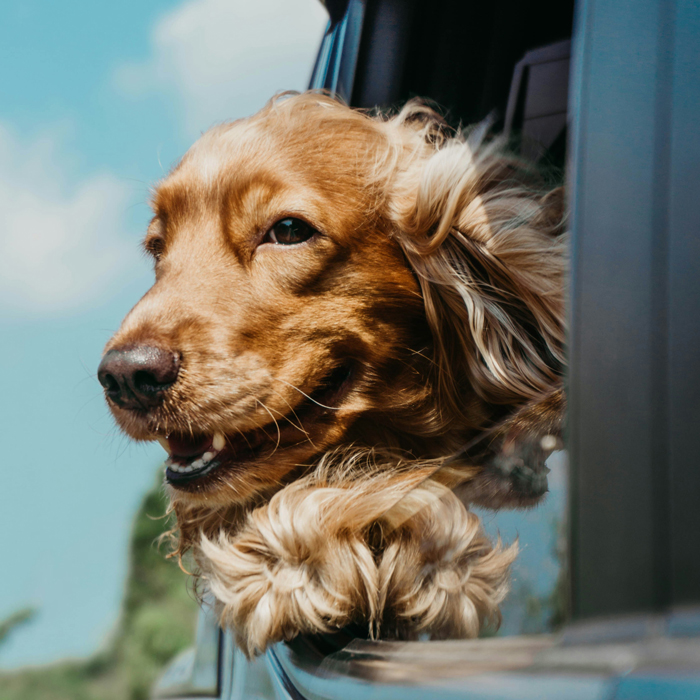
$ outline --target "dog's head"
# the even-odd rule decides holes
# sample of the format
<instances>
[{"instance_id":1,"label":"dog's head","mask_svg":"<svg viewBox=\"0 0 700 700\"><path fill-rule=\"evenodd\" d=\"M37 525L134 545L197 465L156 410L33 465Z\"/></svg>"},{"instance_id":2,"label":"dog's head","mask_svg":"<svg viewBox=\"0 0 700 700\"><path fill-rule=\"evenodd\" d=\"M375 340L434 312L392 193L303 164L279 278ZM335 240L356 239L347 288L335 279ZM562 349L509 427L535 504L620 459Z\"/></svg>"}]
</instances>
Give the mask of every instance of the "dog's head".
<instances>
[{"instance_id":1,"label":"dog's head","mask_svg":"<svg viewBox=\"0 0 700 700\"><path fill-rule=\"evenodd\" d=\"M98 373L118 425L135 440L160 440L170 454L166 474L175 505L217 509L260 502L311 465L328 449L347 444L387 448L415 456L437 458L454 453L481 430L558 387L563 363L563 279L565 264L560 202L533 187L517 162L502 155L496 144L475 146L461 135L449 136L437 117L421 106L409 106L393 119L373 118L315 93L277 99L252 118L213 128L198 140L153 195L154 216L143 244L155 262L155 283L130 313L108 345ZM464 454L474 476L486 468Z\"/></svg>"}]
</instances>

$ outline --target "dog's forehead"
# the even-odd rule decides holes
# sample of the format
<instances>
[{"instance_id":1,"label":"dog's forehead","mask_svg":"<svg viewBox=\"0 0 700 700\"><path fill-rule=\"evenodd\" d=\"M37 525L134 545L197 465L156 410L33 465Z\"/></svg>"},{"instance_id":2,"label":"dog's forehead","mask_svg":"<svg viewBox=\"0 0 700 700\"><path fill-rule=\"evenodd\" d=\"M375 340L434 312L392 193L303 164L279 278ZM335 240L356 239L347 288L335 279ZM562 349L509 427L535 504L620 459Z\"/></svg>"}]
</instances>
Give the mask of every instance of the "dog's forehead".
<instances>
[{"instance_id":1,"label":"dog's forehead","mask_svg":"<svg viewBox=\"0 0 700 700\"><path fill-rule=\"evenodd\" d=\"M200 137L187 152L168 180L178 181L182 178L189 180L195 180L206 186L216 182L220 182L237 173L244 174L268 161L272 154L269 142L257 124L250 120L241 120L236 122L220 125L209 130Z\"/></svg>"},{"instance_id":2,"label":"dog's forehead","mask_svg":"<svg viewBox=\"0 0 700 700\"><path fill-rule=\"evenodd\" d=\"M353 217L361 211L366 193L364 171L370 160L362 156L369 145L346 132L339 136L337 130L314 119L315 115L304 115L304 119L289 120L276 113L261 113L250 118L213 127L192 146L172 172L156 188L153 204L157 213L192 211L192 202L209 202L216 206L225 200L241 203L243 199L268 200L271 209L285 200L282 208L304 210L304 200L324 200L326 204Z\"/></svg>"},{"instance_id":3,"label":"dog's forehead","mask_svg":"<svg viewBox=\"0 0 700 700\"><path fill-rule=\"evenodd\" d=\"M272 119L261 119L256 115L250 118L213 127L195 142L168 176L158 184L154 199L155 209L168 209L167 202L180 195L211 195L217 198L225 193L234 196L248 190L252 184L265 183L266 187L286 189L312 187L315 183L328 181L328 173L321 173L332 160L324 149L308 149L308 137L301 138L298 130L283 128Z\"/></svg>"}]
</instances>

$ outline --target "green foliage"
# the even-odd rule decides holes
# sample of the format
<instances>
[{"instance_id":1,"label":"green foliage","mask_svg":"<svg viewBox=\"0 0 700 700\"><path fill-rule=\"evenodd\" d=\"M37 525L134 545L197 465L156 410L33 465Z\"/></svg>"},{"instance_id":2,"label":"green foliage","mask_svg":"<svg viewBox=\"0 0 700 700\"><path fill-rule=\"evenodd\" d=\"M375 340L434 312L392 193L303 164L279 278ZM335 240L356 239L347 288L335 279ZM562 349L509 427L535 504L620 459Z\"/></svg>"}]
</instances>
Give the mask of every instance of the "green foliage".
<instances>
[{"instance_id":1,"label":"green foliage","mask_svg":"<svg viewBox=\"0 0 700 700\"><path fill-rule=\"evenodd\" d=\"M0 622L0 645L6 641L12 631L23 624L31 620L36 615L36 609L31 607L27 607L16 612Z\"/></svg>"},{"instance_id":2,"label":"green foliage","mask_svg":"<svg viewBox=\"0 0 700 700\"><path fill-rule=\"evenodd\" d=\"M130 548L129 571L119 626L106 650L86 660L65 662L13 672L0 673L0 697L4 700L145 700L153 683L167 662L175 655L193 643L198 605L187 585L188 580L175 561L166 559L165 554L157 545L158 538L170 528L170 520L163 517L167 506L160 482L146 495L134 520ZM0 623L0 642L14 628L31 617L33 610L22 610Z\"/></svg>"}]
</instances>

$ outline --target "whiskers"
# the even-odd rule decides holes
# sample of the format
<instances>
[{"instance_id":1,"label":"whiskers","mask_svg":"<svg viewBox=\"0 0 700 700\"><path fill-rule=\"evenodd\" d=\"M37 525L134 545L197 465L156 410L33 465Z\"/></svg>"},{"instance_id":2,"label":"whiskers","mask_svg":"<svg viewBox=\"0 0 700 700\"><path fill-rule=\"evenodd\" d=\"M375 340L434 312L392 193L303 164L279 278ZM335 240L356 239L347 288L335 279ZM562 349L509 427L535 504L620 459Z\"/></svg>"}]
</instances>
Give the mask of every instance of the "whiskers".
<instances>
[{"instance_id":1,"label":"whiskers","mask_svg":"<svg viewBox=\"0 0 700 700\"><path fill-rule=\"evenodd\" d=\"M334 407L328 406L316 400L311 396L307 394L300 389L294 385L282 379L274 377L274 379L279 382L282 383L298 392L313 403L325 409L334 411L338 411L342 410L342 407Z\"/></svg>"},{"instance_id":2,"label":"whiskers","mask_svg":"<svg viewBox=\"0 0 700 700\"><path fill-rule=\"evenodd\" d=\"M255 400L273 417L278 433L278 437L277 444L272 452L273 456L279 447L281 438L279 425L273 415L273 410L283 419L293 427L302 433L307 441L316 449L318 448L314 443L308 431L304 428L302 423L295 411L293 406L289 402L281 393L274 391L274 393L286 403L290 410L291 415L293 416L296 422L289 415L275 409L270 409L264 402L256 398Z\"/></svg>"},{"instance_id":3,"label":"whiskers","mask_svg":"<svg viewBox=\"0 0 700 700\"><path fill-rule=\"evenodd\" d=\"M254 397L257 404L258 404L269 414L273 421L277 432L277 441L274 449L272 453L274 455L279 447L281 439L281 432L277 420L271 410L267 407L265 403L255 397Z\"/></svg>"}]
</instances>

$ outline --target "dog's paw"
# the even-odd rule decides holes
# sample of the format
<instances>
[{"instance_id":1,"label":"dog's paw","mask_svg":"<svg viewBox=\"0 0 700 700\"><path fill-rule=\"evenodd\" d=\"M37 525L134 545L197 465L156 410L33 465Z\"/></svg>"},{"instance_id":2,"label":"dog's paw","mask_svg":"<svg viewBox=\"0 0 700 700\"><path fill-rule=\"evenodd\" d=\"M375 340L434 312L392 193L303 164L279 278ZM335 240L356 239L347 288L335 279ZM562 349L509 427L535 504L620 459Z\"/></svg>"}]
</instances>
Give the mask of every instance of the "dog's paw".
<instances>
[{"instance_id":1,"label":"dog's paw","mask_svg":"<svg viewBox=\"0 0 700 700\"><path fill-rule=\"evenodd\" d=\"M479 517L467 509L451 491L433 482L428 482L425 486L415 490L407 499L417 501L419 505L406 503L404 507L412 510L412 515L387 536L388 543L379 567L380 605L384 612L383 627L390 635L406 639L416 638L420 633L429 633L432 638L474 638L486 623L498 626L500 619L499 605L508 591L509 568L517 555L517 544L504 548L499 541L495 547L484 533Z\"/></svg>"},{"instance_id":2,"label":"dog's paw","mask_svg":"<svg viewBox=\"0 0 700 700\"><path fill-rule=\"evenodd\" d=\"M317 473L288 485L263 506L251 512L237 532L212 538L203 535L196 554L203 578L215 599L222 626L232 630L240 647L251 656L280 641L291 639L297 635L336 631L354 622L367 627L372 636L410 639L425 631L436 637L475 637L487 621L499 621L498 606L507 591L508 571L518 547L493 546L484 533L477 515L470 513L449 488L434 481L421 481L415 474L398 476L380 470L355 477L329 479Z\"/></svg>"},{"instance_id":3,"label":"dog's paw","mask_svg":"<svg viewBox=\"0 0 700 700\"><path fill-rule=\"evenodd\" d=\"M354 621L373 619L376 615L377 587L377 567L360 531L352 527L352 514L346 506L347 489L322 488L296 483L279 492L266 505L251 512L242 528L233 536L222 534L216 539L201 538L199 561L207 585L216 599L221 625L232 630L240 647L250 656L263 652L271 644L302 634L334 631Z\"/></svg>"}]
</instances>

